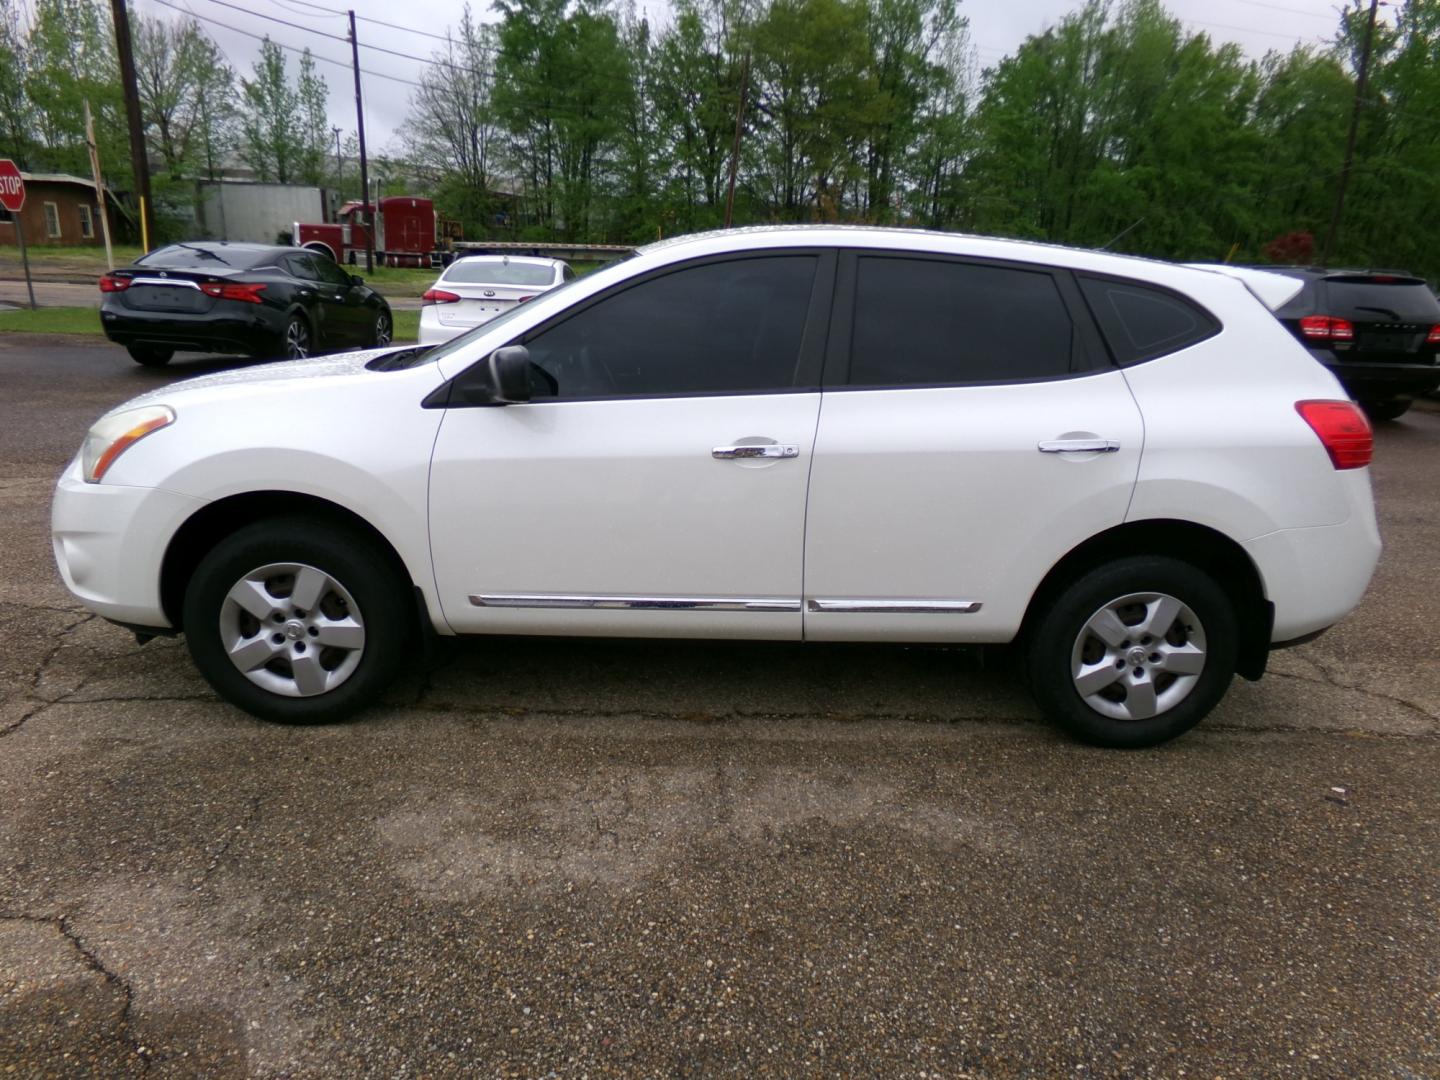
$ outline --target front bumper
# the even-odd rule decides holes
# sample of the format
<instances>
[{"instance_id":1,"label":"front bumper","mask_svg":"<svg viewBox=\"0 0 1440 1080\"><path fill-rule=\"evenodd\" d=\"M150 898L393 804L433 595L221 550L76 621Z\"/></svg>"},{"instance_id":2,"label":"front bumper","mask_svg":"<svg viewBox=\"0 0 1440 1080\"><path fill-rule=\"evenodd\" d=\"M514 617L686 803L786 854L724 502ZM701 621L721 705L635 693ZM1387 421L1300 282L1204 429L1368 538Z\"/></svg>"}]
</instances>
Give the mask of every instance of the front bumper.
<instances>
[{"instance_id":1,"label":"front bumper","mask_svg":"<svg viewBox=\"0 0 1440 1080\"><path fill-rule=\"evenodd\" d=\"M90 610L110 620L135 626L162 629L172 627L161 603L161 569L168 544L182 523L206 503L193 497L157 489L86 483L81 477L78 458L69 465L57 483L52 506L52 545L59 570L67 589Z\"/></svg>"}]
</instances>

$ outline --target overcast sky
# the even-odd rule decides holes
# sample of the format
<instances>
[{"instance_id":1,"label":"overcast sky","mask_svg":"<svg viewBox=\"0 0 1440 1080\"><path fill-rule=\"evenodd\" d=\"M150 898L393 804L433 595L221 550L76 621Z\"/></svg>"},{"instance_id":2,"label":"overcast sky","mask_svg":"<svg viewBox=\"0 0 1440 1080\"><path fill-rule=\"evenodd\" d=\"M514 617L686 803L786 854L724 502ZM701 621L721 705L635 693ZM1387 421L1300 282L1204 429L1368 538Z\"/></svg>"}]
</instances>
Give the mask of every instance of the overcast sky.
<instances>
[{"instance_id":1,"label":"overcast sky","mask_svg":"<svg viewBox=\"0 0 1440 1080\"><path fill-rule=\"evenodd\" d=\"M181 19L179 8L194 13L226 53L237 72L248 77L259 46L257 36L267 34L281 44L298 47L309 45L316 56L343 62L344 67L322 62L319 66L329 85L331 122L348 133L356 127L348 43L305 32L300 26L345 38L347 20L322 9L344 10L347 0L170 0L170 7L157 0L130 0L131 8L148 16ZM398 148L398 132L404 122L412 87L383 76L415 81L423 63L369 49L366 44L426 58L441 43L417 33L364 21L366 17L436 35L459 22L462 0L348 0L360 16L361 67L376 74L363 76L367 141L375 153ZM1167 8L1195 31L1204 31L1217 40L1234 41L1256 58L1272 48L1287 51L1296 42L1320 43L1333 37L1341 0L1168 0ZM971 38L980 66L991 66L1029 35L1044 31L1083 0L961 0L960 11L969 21ZM667 23L670 9L667 0L634 0L655 27ZM476 15L486 21L497 19L484 0L473 5Z\"/></svg>"}]
</instances>

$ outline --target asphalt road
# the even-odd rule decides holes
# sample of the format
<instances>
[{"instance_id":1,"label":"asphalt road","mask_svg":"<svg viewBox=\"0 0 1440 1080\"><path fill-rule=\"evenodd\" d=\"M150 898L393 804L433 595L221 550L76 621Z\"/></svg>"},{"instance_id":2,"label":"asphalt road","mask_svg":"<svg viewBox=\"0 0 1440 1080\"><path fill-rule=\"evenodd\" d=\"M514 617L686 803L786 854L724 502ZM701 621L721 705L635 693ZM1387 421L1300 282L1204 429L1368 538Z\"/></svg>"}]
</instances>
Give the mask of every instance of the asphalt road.
<instances>
[{"instance_id":1,"label":"asphalt road","mask_svg":"<svg viewBox=\"0 0 1440 1080\"><path fill-rule=\"evenodd\" d=\"M1350 1077L1440 1077L1440 593L1440 411L1429 405L1381 431L1374 473L1387 551L1364 607L1317 643L1277 655L1263 683L1240 683L1201 729L1162 749L1125 755L1074 746L1041 723L1005 668L950 650L494 640L462 642L350 726L298 731L264 725L215 700L173 641L145 645L76 608L56 580L47 543L48 487L93 417L117 400L209 365L140 370L118 348L0 337L0 1076L463 1076Z\"/></svg>"}]
</instances>

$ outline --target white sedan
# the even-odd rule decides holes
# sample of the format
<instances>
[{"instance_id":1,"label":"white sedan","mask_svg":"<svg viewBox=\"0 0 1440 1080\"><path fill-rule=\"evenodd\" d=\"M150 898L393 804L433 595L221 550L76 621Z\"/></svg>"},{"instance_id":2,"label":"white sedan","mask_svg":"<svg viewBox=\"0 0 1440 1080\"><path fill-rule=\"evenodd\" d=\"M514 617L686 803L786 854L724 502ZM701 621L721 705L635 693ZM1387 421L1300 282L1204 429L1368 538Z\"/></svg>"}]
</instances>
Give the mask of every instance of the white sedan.
<instances>
[{"instance_id":1,"label":"white sedan","mask_svg":"<svg viewBox=\"0 0 1440 1080\"><path fill-rule=\"evenodd\" d=\"M819 228L741 230L670 240L543 294L443 346L378 350L214 374L152 391L103 416L57 483L52 519L54 551L67 587L89 609L142 635L184 632L194 662L223 697L258 716L292 724L339 719L367 706L400 668L420 662L419 633L1020 644L1030 687L1044 712L1080 738L1111 746L1148 746L1187 731L1219 701L1235 675L1260 678L1270 649L1314 636L1346 615L1362 597L1381 551L1370 487L1371 428L1337 382L1271 315L1299 285L1278 275L1179 265L1037 244L914 231Z\"/></svg>"},{"instance_id":2,"label":"white sedan","mask_svg":"<svg viewBox=\"0 0 1440 1080\"><path fill-rule=\"evenodd\" d=\"M491 320L520 304L575 277L575 273L567 263L557 259L522 256L475 255L458 258L446 268L432 287L423 294L418 338L421 344L439 344Z\"/></svg>"}]
</instances>

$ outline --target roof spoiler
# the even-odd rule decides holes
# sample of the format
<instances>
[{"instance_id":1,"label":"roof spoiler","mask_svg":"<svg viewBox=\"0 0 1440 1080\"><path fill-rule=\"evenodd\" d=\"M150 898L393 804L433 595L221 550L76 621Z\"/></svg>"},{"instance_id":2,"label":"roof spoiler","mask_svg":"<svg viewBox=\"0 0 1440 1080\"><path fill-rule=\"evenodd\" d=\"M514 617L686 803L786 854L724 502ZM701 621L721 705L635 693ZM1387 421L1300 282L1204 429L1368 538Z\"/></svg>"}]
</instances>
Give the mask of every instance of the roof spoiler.
<instances>
[{"instance_id":1,"label":"roof spoiler","mask_svg":"<svg viewBox=\"0 0 1440 1080\"><path fill-rule=\"evenodd\" d=\"M1238 280L1263 304L1272 312L1276 311L1296 296L1304 286L1303 281L1294 277L1243 267L1220 264L1189 263L1187 267L1221 274Z\"/></svg>"}]
</instances>

